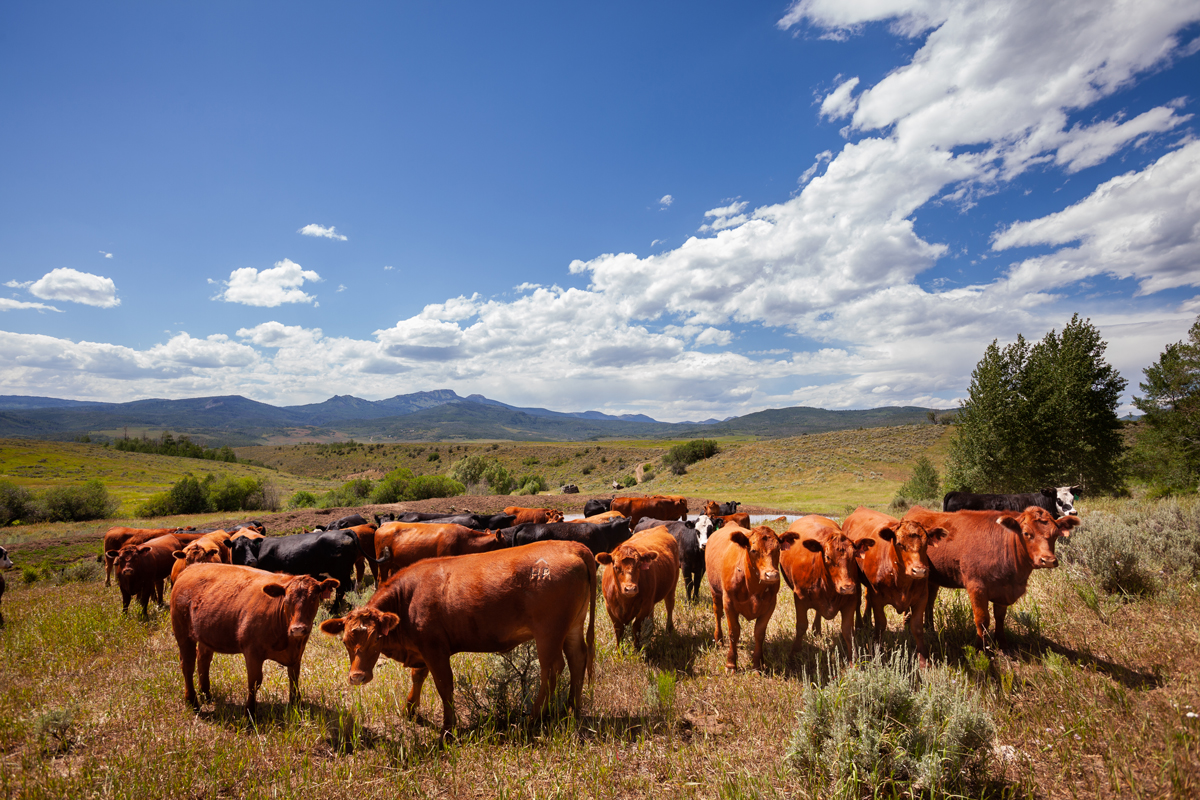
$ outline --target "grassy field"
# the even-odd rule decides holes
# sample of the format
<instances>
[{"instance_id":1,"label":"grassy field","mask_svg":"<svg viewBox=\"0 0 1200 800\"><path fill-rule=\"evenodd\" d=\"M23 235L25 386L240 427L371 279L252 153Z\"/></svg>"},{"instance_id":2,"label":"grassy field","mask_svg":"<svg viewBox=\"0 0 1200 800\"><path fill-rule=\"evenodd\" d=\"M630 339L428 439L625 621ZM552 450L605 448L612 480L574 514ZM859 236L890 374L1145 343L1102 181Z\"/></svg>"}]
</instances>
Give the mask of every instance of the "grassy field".
<instances>
[{"instance_id":1,"label":"grassy field","mask_svg":"<svg viewBox=\"0 0 1200 800\"><path fill-rule=\"evenodd\" d=\"M336 484L317 478L249 465L117 451L97 444L4 439L0 441L0 478L37 492L53 486L80 485L92 479L99 479L113 496L122 502L118 514L128 515L150 495L169 489L172 484L189 473L202 480L208 474L257 477L275 486L284 497L300 489L321 492Z\"/></svg>"},{"instance_id":2,"label":"grassy field","mask_svg":"<svg viewBox=\"0 0 1200 800\"><path fill-rule=\"evenodd\" d=\"M461 653L453 659L461 734L443 747L439 742L440 702L431 685L425 688L420 719L401 714L408 672L383 659L372 684L350 687L342 644L315 631L303 663L301 704L287 706L286 671L269 662L255 721L244 717L245 667L241 657L217 655L212 668L214 699L196 715L185 706L169 614L152 608L149 620L121 615L118 591L104 588L93 536L109 522L2 532L20 546L3 601L5 624L0 633L0 794L12 797L417 797L778 798L808 796L809 776L791 767L787 757L807 683L832 686L827 663L842 657L830 622L790 661L796 615L786 586L768 630L764 672L724 673L724 646L712 644L712 612L706 582L698 606L686 603L680 581L674 634L665 633L661 606L643 652L617 646L600 601L595 686L585 692L583 719L559 717L531 726L522 717L521 677L537 676L527 647L505 657ZM989 778L967 796L1195 798L1200 791L1200 580L1172 572L1156 573L1158 590L1144 595L1107 594L1098 575L1073 562L1034 573L1027 595L1008 612L1012 648L982 656L973 650L973 622L962 592L940 593L929 685L938 674L967 688L996 724L996 742L987 755ZM917 454L937 456L945 438L922 440L878 428L844 440L815 436L769 443L741 443L675 481L694 481L699 493L760 503L791 502L836 509L862 502L883 508ZM1082 547L1116 517L1149 521L1139 536L1158 536L1163 518L1194 527L1200 515L1195 502L1080 499L1083 524L1060 554ZM884 651L910 653L910 640L892 611ZM914 797L910 786L892 785L878 796ZM751 481L722 487L716 476L754 475ZM748 631L744 631L739 661L749 664ZM546 459L573 458L574 449L560 447ZM669 481L656 479L644 488L668 490ZM626 444L629 454L653 450Z\"/></svg>"}]
</instances>

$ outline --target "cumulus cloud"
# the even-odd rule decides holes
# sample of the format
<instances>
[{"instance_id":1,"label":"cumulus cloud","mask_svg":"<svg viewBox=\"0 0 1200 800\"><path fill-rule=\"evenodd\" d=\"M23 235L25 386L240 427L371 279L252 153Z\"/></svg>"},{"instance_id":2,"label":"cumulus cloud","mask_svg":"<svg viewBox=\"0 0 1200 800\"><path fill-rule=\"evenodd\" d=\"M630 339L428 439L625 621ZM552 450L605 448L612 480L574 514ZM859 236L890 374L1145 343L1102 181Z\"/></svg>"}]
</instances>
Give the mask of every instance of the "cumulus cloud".
<instances>
[{"instance_id":1,"label":"cumulus cloud","mask_svg":"<svg viewBox=\"0 0 1200 800\"><path fill-rule=\"evenodd\" d=\"M56 268L28 286L30 293L42 299L68 301L103 308L111 308L120 305L120 300L116 295L115 283L109 278L79 271L69 268Z\"/></svg>"},{"instance_id":2,"label":"cumulus cloud","mask_svg":"<svg viewBox=\"0 0 1200 800\"><path fill-rule=\"evenodd\" d=\"M666 194L658 201L661 207L665 209L669 207L673 204L674 200L673 196L669 194Z\"/></svg>"},{"instance_id":3,"label":"cumulus cloud","mask_svg":"<svg viewBox=\"0 0 1200 800\"><path fill-rule=\"evenodd\" d=\"M703 225L698 229L702 232L715 231L742 225L748 220L747 216L741 212L749 205L747 201L735 201L726 206L709 210L704 213L705 218L712 218L712 222Z\"/></svg>"},{"instance_id":4,"label":"cumulus cloud","mask_svg":"<svg viewBox=\"0 0 1200 800\"><path fill-rule=\"evenodd\" d=\"M305 226L298 230L301 235L345 241L349 238L344 235L337 233L334 226L327 227L313 223Z\"/></svg>"},{"instance_id":5,"label":"cumulus cloud","mask_svg":"<svg viewBox=\"0 0 1200 800\"><path fill-rule=\"evenodd\" d=\"M103 257L107 259L112 259L114 255L110 252L108 252L101 250L97 252L99 252Z\"/></svg>"},{"instance_id":6,"label":"cumulus cloud","mask_svg":"<svg viewBox=\"0 0 1200 800\"><path fill-rule=\"evenodd\" d=\"M857 105L857 100L852 97L852 92L861 80L856 76L845 81L840 84L824 98L820 108L820 115L832 119L837 119L847 116L852 113Z\"/></svg>"},{"instance_id":7,"label":"cumulus cloud","mask_svg":"<svg viewBox=\"0 0 1200 800\"><path fill-rule=\"evenodd\" d=\"M317 272L303 269L300 265L285 258L270 268L259 271L251 267L237 269L231 272L229 280L222 283L226 287L212 299L261 307L275 307L287 303L315 303L315 296L304 293L300 288L305 281L318 282L322 280Z\"/></svg>"},{"instance_id":8,"label":"cumulus cloud","mask_svg":"<svg viewBox=\"0 0 1200 800\"><path fill-rule=\"evenodd\" d=\"M61 310L53 306L46 305L41 303L22 301L4 298L0 298L0 311L19 310L26 310L24 309L43 311L49 310L61 313Z\"/></svg>"},{"instance_id":9,"label":"cumulus cloud","mask_svg":"<svg viewBox=\"0 0 1200 800\"><path fill-rule=\"evenodd\" d=\"M33 281L19 282L15 280L11 280L3 284L7 287L12 288L27 288L33 284Z\"/></svg>"}]
</instances>

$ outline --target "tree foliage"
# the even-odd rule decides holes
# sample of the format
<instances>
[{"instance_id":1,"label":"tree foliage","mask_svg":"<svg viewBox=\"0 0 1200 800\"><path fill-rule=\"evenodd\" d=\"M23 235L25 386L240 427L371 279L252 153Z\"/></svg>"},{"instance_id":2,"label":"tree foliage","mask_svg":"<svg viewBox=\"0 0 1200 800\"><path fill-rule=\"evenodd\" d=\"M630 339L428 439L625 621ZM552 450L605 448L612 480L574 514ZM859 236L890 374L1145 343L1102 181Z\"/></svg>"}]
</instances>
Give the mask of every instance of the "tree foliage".
<instances>
[{"instance_id":1,"label":"tree foliage","mask_svg":"<svg viewBox=\"0 0 1200 800\"><path fill-rule=\"evenodd\" d=\"M940 493L940 479L936 468L930 459L925 456L920 456L916 461L912 475L898 490L897 497L916 501L937 498Z\"/></svg>"},{"instance_id":2,"label":"tree foliage","mask_svg":"<svg viewBox=\"0 0 1200 800\"><path fill-rule=\"evenodd\" d=\"M1126 382L1103 357L1107 346L1096 327L1076 314L1060 334L1052 330L1041 341L1031 345L1023 337L1001 349L994 340L973 372L969 395L956 416L957 431L950 447L946 485L951 489L990 492L1026 491L1049 486L1079 484L1094 492L1111 492L1121 488L1121 458L1124 450L1116 408Z\"/></svg>"},{"instance_id":3,"label":"tree foliage","mask_svg":"<svg viewBox=\"0 0 1200 800\"><path fill-rule=\"evenodd\" d=\"M1156 485L1161 493L1176 493L1182 491L1194 491L1200 475L1200 316L1190 329L1186 340L1168 345L1155 363L1145 368L1146 382L1138 384L1145 396L1133 398L1134 405L1144 414L1145 429L1139 438L1131 460L1136 474Z\"/></svg>"}]
</instances>

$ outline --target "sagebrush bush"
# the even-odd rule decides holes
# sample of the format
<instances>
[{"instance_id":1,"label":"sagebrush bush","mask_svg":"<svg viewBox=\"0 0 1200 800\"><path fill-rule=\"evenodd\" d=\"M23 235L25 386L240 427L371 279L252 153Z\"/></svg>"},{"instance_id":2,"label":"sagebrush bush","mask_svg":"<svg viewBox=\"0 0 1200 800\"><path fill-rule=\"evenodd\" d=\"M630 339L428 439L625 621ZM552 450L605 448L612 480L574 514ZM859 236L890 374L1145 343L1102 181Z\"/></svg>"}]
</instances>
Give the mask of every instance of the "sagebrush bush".
<instances>
[{"instance_id":1,"label":"sagebrush bush","mask_svg":"<svg viewBox=\"0 0 1200 800\"><path fill-rule=\"evenodd\" d=\"M855 798L870 796L917 793L937 796L968 791L986 777L996 726L965 682L942 669L917 670L915 662L900 652L859 663L843 671L834 661L829 682L818 686L805 679L803 705L787 756L788 765L808 779L811 796Z\"/></svg>"},{"instance_id":2,"label":"sagebrush bush","mask_svg":"<svg viewBox=\"0 0 1200 800\"><path fill-rule=\"evenodd\" d=\"M47 489L36 501L40 509L39 518L50 521L77 521L101 519L111 516L119 505L119 501L110 497L105 486L98 479L93 479L80 486L64 486Z\"/></svg>"},{"instance_id":3,"label":"sagebrush bush","mask_svg":"<svg viewBox=\"0 0 1200 800\"><path fill-rule=\"evenodd\" d=\"M715 440L707 439L700 439L687 442L674 446L663 457L663 463L668 466L677 464L685 467L698 461L709 458L721 451L718 444Z\"/></svg>"},{"instance_id":4,"label":"sagebrush bush","mask_svg":"<svg viewBox=\"0 0 1200 800\"><path fill-rule=\"evenodd\" d=\"M7 480L0 480L0 526L4 526L16 521L28 520L33 518L35 511L32 493L28 490L18 486Z\"/></svg>"},{"instance_id":5,"label":"sagebrush bush","mask_svg":"<svg viewBox=\"0 0 1200 800\"><path fill-rule=\"evenodd\" d=\"M1200 576L1200 505L1193 503L1185 505L1175 499L1151 503L1131 505L1117 514L1099 512L1088 514L1083 525L1077 528L1070 537L1060 540L1059 551L1065 561L1086 567L1106 592L1136 595L1154 594L1172 579L1190 580Z\"/></svg>"},{"instance_id":6,"label":"sagebrush bush","mask_svg":"<svg viewBox=\"0 0 1200 800\"><path fill-rule=\"evenodd\" d=\"M413 501L434 498L439 498L455 496L465 493L465 487L457 481L442 475L417 476L409 483L405 499Z\"/></svg>"}]
</instances>

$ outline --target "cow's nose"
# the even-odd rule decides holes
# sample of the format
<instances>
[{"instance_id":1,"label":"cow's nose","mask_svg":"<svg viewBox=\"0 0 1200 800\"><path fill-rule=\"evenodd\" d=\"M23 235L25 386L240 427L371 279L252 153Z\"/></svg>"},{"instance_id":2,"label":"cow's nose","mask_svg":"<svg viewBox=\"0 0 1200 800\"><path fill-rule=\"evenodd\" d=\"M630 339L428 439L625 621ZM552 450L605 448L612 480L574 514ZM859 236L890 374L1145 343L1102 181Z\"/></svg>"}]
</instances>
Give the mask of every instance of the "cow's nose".
<instances>
[{"instance_id":1,"label":"cow's nose","mask_svg":"<svg viewBox=\"0 0 1200 800\"><path fill-rule=\"evenodd\" d=\"M922 566L914 566L911 571L912 576L917 577L922 577L926 576L928 571L926 567Z\"/></svg>"},{"instance_id":2,"label":"cow's nose","mask_svg":"<svg viewBox=\"0 0 1200 800\"><path fill-rule=\"evenodd\" d=\"M775 570L769 570L762 573L761 580L766 583L777 583L779 580L779 573Z\"/></svg>"},{"instance_id":3,"label":"cow's nose","mask_svg":"<svg viewBox=\"0 0 1200 800\"><path fill-rule=\"evenodd\" d=\"M1048 556L1046 557L1042 557L1041 562L1042 566L1046 568L1056 568L1058 565L1058 559L1054 556Z\"/></svg>"},{"instance_id":4,"label":"cow's nose","mask_svg":"<svg viewBox=\"0 0 1200 800\"><path fill-rule=\"evenodd\" d=\"M855 587L853 583L847 584L842 584L837 587L838 593L842 595L849 595L853 594Z\"/></svg>"},{"instance_id":5,"label":"cow's nose","mask_svg":"<svg viewBox=\"0 0 1200 800\"><path fill-rule=\"evenodd\" d=\"M349 676L349 683L352 685L362 685L371 681L372 675L366 672L361 672L352 671Z\"/></svg>"},{"instance_id":6,"label":"cow's nose","mask_svg":"<svg viewBox=\"0 0 1200 800\"><path fill-rule=\"evenodd\" d=\"M289 636L296 638L307 636L311 633L311 626L309 625L296 624L289 627Z\"/></svg>"},{"instance_id":7,"label":"cow's nose","mask_svg":"<svg viewBox=\"0 0 1200 800\"><path fill-rule=\"evenodd\" d=\"M626 584L622 589L623 594L630 596L634 596L638 594L639 586Z\"/></svg>"}]
</instances>

